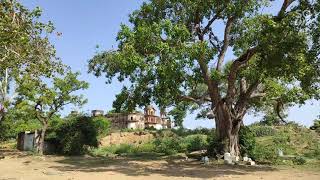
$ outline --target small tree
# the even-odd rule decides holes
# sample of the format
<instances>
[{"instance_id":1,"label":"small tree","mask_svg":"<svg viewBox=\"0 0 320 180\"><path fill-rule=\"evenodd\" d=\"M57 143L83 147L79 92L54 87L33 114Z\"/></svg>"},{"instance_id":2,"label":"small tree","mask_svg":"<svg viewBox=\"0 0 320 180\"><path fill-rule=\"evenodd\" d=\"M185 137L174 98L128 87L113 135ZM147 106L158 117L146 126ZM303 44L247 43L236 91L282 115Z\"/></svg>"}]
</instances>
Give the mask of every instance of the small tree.
<instances>
[{"instance_id":1,"label":"small tree","mask_svg":"<svg viewBox=\"0 0 320 180\"><path fill-rule=\"evenodd\" d=\"M314 130L319 133L320 133L320 119L318 120L314 120L314 122L313 126L310 127L310 129Z\"/></svg>"},{"instance_id":2,"label":"small tree","mask_svg":"<svg viewBox=\"0 0 320 180\"><path fill-rule=\"evenodd\" d=\"M52 117L69 104L79 105L83 105L86 101L82 95L74 95L73 93L79 90L88 88L88 82L77 80L79 73L68 72L63 78L54 77L50 88L49 84L39 79L32 78L31 76L26 76L20 80L21 85L18 89L19 94L18 99L22 100L27 102L34 107L36 117L42 125L40 139L39 143L37 145L37 150L39 154L43 154L44 142L45 135L48 128L49 122L52 118Z\"/></svg>"}]
</instances>

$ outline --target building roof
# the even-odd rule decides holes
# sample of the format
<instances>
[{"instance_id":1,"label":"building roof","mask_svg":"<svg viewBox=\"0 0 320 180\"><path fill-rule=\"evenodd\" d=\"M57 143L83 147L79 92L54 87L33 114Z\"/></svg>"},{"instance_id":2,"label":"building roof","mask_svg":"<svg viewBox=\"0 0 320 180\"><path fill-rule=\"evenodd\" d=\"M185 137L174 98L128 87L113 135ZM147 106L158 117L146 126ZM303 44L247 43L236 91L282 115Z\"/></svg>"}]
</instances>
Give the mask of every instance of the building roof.
<instances>
[{"instance_id":1,"label":"building roof","mask_svg":"<svg viewBox=\"0 0 320 180\"><path fill-rule=\"evenodd\" d=\"M156 110L155 109L152 105L148 105L148 107L147 105L145 109L149 110L150 109Z\"/></svg>"}]
</instances>

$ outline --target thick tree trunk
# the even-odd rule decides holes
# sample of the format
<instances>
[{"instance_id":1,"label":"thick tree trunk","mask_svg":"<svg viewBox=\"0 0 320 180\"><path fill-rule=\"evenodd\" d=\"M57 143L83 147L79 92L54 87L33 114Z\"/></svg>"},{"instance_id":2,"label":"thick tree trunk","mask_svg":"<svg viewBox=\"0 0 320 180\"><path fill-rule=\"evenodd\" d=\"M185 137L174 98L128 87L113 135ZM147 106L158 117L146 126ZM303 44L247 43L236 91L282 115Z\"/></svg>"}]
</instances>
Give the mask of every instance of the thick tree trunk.
<instances>
[{"instance_id":1,"label":"thick tree trunk","mask_svg":"<svg viewBox=\"0 0 320 180\"><path fill-rule=\"evenodd\" d=\"M39 140L37 147L37 152L41 155L45 154L44 153L44 148L45 136L48 125L46 124L44 124L41 130L41 132Z\"/></svg>"},{"instance_id":2,"label":"thick tree trunk","mask_svg":"<svg viewBox=\"0 0 320 180\"><path fill-rule=\"evenodd\" d=\"M238 156L240 155L239 138L239 132L242 120L243 119L235 119L231 117L233 117L225 104L221 104L216 107L215 111L216 133L217 138L218 142L218 147L216 147L217 153L222 154L226 153L227 152L231 153L231 155Z\"/></svg>"}]
</instances>

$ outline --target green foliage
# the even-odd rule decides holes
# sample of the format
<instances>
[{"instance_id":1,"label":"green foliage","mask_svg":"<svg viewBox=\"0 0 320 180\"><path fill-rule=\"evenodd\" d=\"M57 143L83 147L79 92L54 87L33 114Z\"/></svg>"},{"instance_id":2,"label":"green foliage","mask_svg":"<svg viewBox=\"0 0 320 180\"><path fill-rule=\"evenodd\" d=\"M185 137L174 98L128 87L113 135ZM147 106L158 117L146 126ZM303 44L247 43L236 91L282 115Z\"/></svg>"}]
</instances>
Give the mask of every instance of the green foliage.
<instances>
[{"instance_id":1,"label":"green foliage","mask_svg":"<svg viewBox=\"0 0 320 180\"><path fill-rule=\"evenodd\" d=\"M161 153L165 153L163 154L170 155L175 154L181 151L182 149L180 142L181 142L179 138L175 134L170 132L171 131L166 131L168 132L161 132L160 136L155 139L154 142L154 143L156 147L156 152Z\"/></svg>"},{"instance_id":2,"label":"green foliage","mask_svg":"<svg viewBox=\"0 0 320 180\"><path fill-rule=\"evenodd\" d=\"M320 160L320 142L313 142L310 146L310 151L305 153L304 155L309 158L313 159L317 159Z\"/></svg>"},{"instance_id":3,"label":"green foliage","mask_svg":"<svg viewBox=\"0 0 320 180\"><path fill-rule=\"evenodd\" d=\"M26 131L33 131L38 129L42 127L40 123L32 112L32 109L24 105L19 105L21 106L12 107L7 111L6 115L0 124L1 133L0 134L0 139L4 140L12 138L16 138L18 133Z\"/></svg>"},{"instance_id":4,"label":"green foliage","mask_svg":"<svg viewBox=\"0 0 320 180\"><path fill-rule=\"evenodd\" d=\"M179 136L186 137L184 136L199 134L206 135L210 137L210 136L214 135L214 129L202 128L190 129L182 128L178 128L176 129L171 129L172 132Z\"/></svg>"},{"instance_id":5,"label":"green foliage","mask_svg":"<svg viewBox=\"0 0 320 180\"><path fill-rule=\"evenodd\" d=\"M111 122L109 120L102 116L98 117L93 117L92 121L93 121L95 128L97 131L99 137L104 137L110 133Z\"/></svg>"},{"instance_id":6,"label":"green foliage","mask_svg":"<svg viewBox=\"0 0 320 180\"><path fill-rule=\"evenodd\" d=\"M297 157L296 157L292 160L295 165L302 165L306 163L307 162L305 158L299 156Z\"/></svg>"},{"instance_id":7,"label":"green foliage","mask_svg":"<svg viewBox=\"0 0 320 180\"><path fill-rule=\"evenodd\" d=\"M136 145L126 144L112 145L110 146L97 148L91 149L90 154L92 154L94 156L110 156L115 154L120 155L139 155L145 153L154 153L156 148L155 148L154 144L150 142L151 143L147 143Z\"/></svg>"},{"instance_id":8,"label":"green foliage","mask_svg":"<svg viewBox=\"0 0 320 180\"><path fill-rule=\"evenodd\" d=\"M283 5L274 1L249 1L245 4L241 1L228 1L206 0L197 1L187 0L169 0L165 1L151 0L146 2L129 16L131 25L121 25L117 36L118 46L117 50L99 52L89 62L89 71L97 76L104 76L109 84L114 77L121 81L129 80L128 84L117 97L113 105L116 109L132 110L138 106L142 106L148 104L152 101L162 107L170 107L171 113L169 113L176 121L178 126L182 126L182 121L187 111L197 109L201 112L200 116L206 115L205 111L214 106L225 103L227 107L240 106L229 109L224 113L233 112L245 112L249 109L257 111L263 111L269 107L273 107L276 102L289 105L302 104L308 99L319 98L319 68L318 64L320 51L319 40L319 1L288 1L288 6L279 7L280 11L273 14L263 11L264 8ZM225 59L226 49L236 57L227 63L227 59ZM224 26L215 26L215 22L223 22ZM273 117L267 117L267 122L277 120ZM225 32L224 36L220 36L215 32ZM238 113L231 115L237 117Z\"/></svg>"},{"instance_id":9,"label":"green foliage","mask_svg":"<svg viewBox=\"0 0 320 180\"><path fill-rule=\"evenodd\" d=\"M282 150L285 156L294 156L298 158L298 159L292 159L292 163L300 163L299 161L299 157L306 157L309 159L320 159L319 153L320 154L319 148L320 146L319 137L313 132L305 128L293 123L288 124L290 125L275 127L276 133L272 136L266 136L256 137L257 141L253 156L254 159L259 162L267 162L275 164L281 164L285 163L283 158L278 156L278 149Z\"/></svg>"},{"instance_id":10,"label":"green foliage","mask_svg":"<svg viewBox=\"0 0 320 180\"><path fill-rule=\"evenodd\" d=\"M66 105L71 104L80 106L86 103L86 99L84 99L83 95L74 94L76 91L86 89L88 88L89 84L86 82L78 79L79 73L73 73L67 69L63 77L55 77L52 79L43 79L29 75L21 77L18 81L20 85L17 90L19 94L17 98L17 106L24 104L31 110L27 113L32 113L35 117L41 124L41 129L45 134L48 127L49 129L50 122L57 113L62 110ZM43 148L41 146L36 148L40 154L42 154ZM44 145L43 140L45 140L41 136L40 140L40 144ZM51 82L47 82L46 80L51 80Z\"/></svg>"},{"instance_id":11,"label":"green foliage","mask_svg":"<svg viewBox=\"0 0 320 180\"><path fill-rule=\"evenodd\" d=\"M216 155L220 155L220 153L223 148L223 144L221 143L220 142L217 138L217 136L213 135L214 136L209 136L208 140L208 144L207 151L208 155L215 158L218 156Z\"/></svg>"},{"instance_id":12,"label":"green foliage","mask_svg":"<svg viewBox=\"0 0 320 180\"><path fill-rule=\"evenodd\" d=\"M255 137L261 137L268 136L272 136L276 134L276 130L271 126L266 126L256 125L252 125L254 126L250 126L250 130L254 133Z\"/></svg>"},{"instance_id":13,"label":"green foliage","mask_svg":"<svg viewBox=\"0 0 320 180\"><path fill-rule=\"evenodd\" d=\"M320 134L320 120L314 120L314 122L313 126L310 127L310 129L314 130Z\"/></svg>"},{"instance_id":14,"label":"green foliage","mask_svg":"<svg viewBox=\"0 0 320 180\"><path fill-rule=\"evenodd\" d=\"M256 144L255 135L251 130L249 127L243 126L240 128L239 135L240 152L243 157L245 154L249 156L250 157L254 157L254 151L256 147Z\"/></svg>"},{"instance_id":15,"label":"green foliage","mask_svg":"<svg viewBox=\"0 0 320 180\"><path fill-rule=\"evenodd\" d=\"M97 147L98 145L98 132L97 125L90 117L82 116L74 116L65 120L61 126L56 130L57 140L59 143L60 147L58 148L60 152L58 152L64 154L69 155L77 155L84 154L87 150L88 147Z\"/></svg>"},{"instance_id":16,"label":"green foliage","mask_svg":"<svg viewBox=\"0 0 320 180\"><path fill-rule=\"evenodd\" d=\"M9 109L14 100L11 96L15 90L14 86L19 86L20 84L16 81L20 76L29 75L35 77L45 76L46 77L51 77L53 73L61 71L62 67L61 61L57 58L56 58L54 46L50 43L49 38L50 34L53 32L54 28L51 21L44 23L40 21L41 11L38 7L32 10L29 10L20 3L16 1L6 0L1 0L0 3L0 122L5 115L5 109Z\"/></svg>"},{"instance_id":17,"label":"green foliage","mask_svg":"<svg viewBox=\"0 0 320 180\"><path fill-rule=\"evenodd\" d=\"M55 49L50 43L48 37L54 29L52 22L44 23L39 20L42 12L40 8L38 7L31 11L29 10L20 3L16 1L4 0L0 0L0 30L0 57L1 61L0 68L0 81L4 77L2 76L5 69L9 70L10 75L18 75L18 73L29 73L36 75L45 73L46 74L52 71L52 67L57 65L59 62L54 60L55 56Z\"/></svg>"},{"instance_id":18,"label":"green foliage","mask_svg":"<svg viewBox=\"0 0 320 180\"><path fill-rule=\"evenodd\" d=\"M253 154L252 158L256 161L261 163L264 162L264 163L266 162L275 164L279 162L279 158L277 154L277 150L274 146L270 145L262 145L258 143L255 148L253 152Z\"/></svg>"},{"instance_id":19,"label":"green foliage","mask_svg":"<svg viewBox=\"0 0 320 180\"><path fill-rule=\"evenodd\" d=\"M186 147L187 152L191 152L195 151L204 150L207 148L208 144L208 139L207 135L197 134L193 134L195 135L190 135L183 138L182 142Z\"/></svg>"}]
</instances>

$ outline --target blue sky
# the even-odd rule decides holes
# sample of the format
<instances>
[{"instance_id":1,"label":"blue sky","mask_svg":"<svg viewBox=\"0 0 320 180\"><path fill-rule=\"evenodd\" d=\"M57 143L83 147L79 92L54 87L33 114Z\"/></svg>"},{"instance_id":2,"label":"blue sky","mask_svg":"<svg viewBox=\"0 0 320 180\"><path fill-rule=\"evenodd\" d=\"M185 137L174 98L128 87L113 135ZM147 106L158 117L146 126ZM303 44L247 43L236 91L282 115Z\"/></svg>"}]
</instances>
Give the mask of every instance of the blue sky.
<instances>
[{"instance_id":1,"label":"blue sky","mask_svg":"<svg viewBox=\"0 0 320 180\"><path fill-rule=\"evenodd\" d=\"M90 82L90 88L82 92L88 100L88 103L81 109L87 113L93 109L101 109L106 111L112 109L112 102L115 98L115 95L120 92L123 85L115 80L110 84L106 85L104 77L97 78L90 74L87 74L87 62L96 52L95 46L99 45L101 49L106 50L116 47L116 43L115 38L121 23L128 23L128 15L134 10L138 9L143 0L92 0L88 1L82 0L22 0L22 3L31 9L39 5L43 10L43 21L51 20L54 24L57 31L62 33L62 36L52 38L52 42L55 46L57 50L57 54L65 64L69 65L75 71L82 72L81 79ZM301 107L296 106L290 109L288 119L293 120L305 125L310 126L312 122L320 113L320 102L311 101ZM189 114L185 120L184 124L187 128L206 127L213 127L214 124L212 120L194 120L195 114ZM251 123L261 118L248 114L245 118L245 124ZM264 11L273 11L279 7L273 7L269 9L264 9ZM67 108L63 113L68 113L72 108Z\"/></svg>"}]
</instances>

